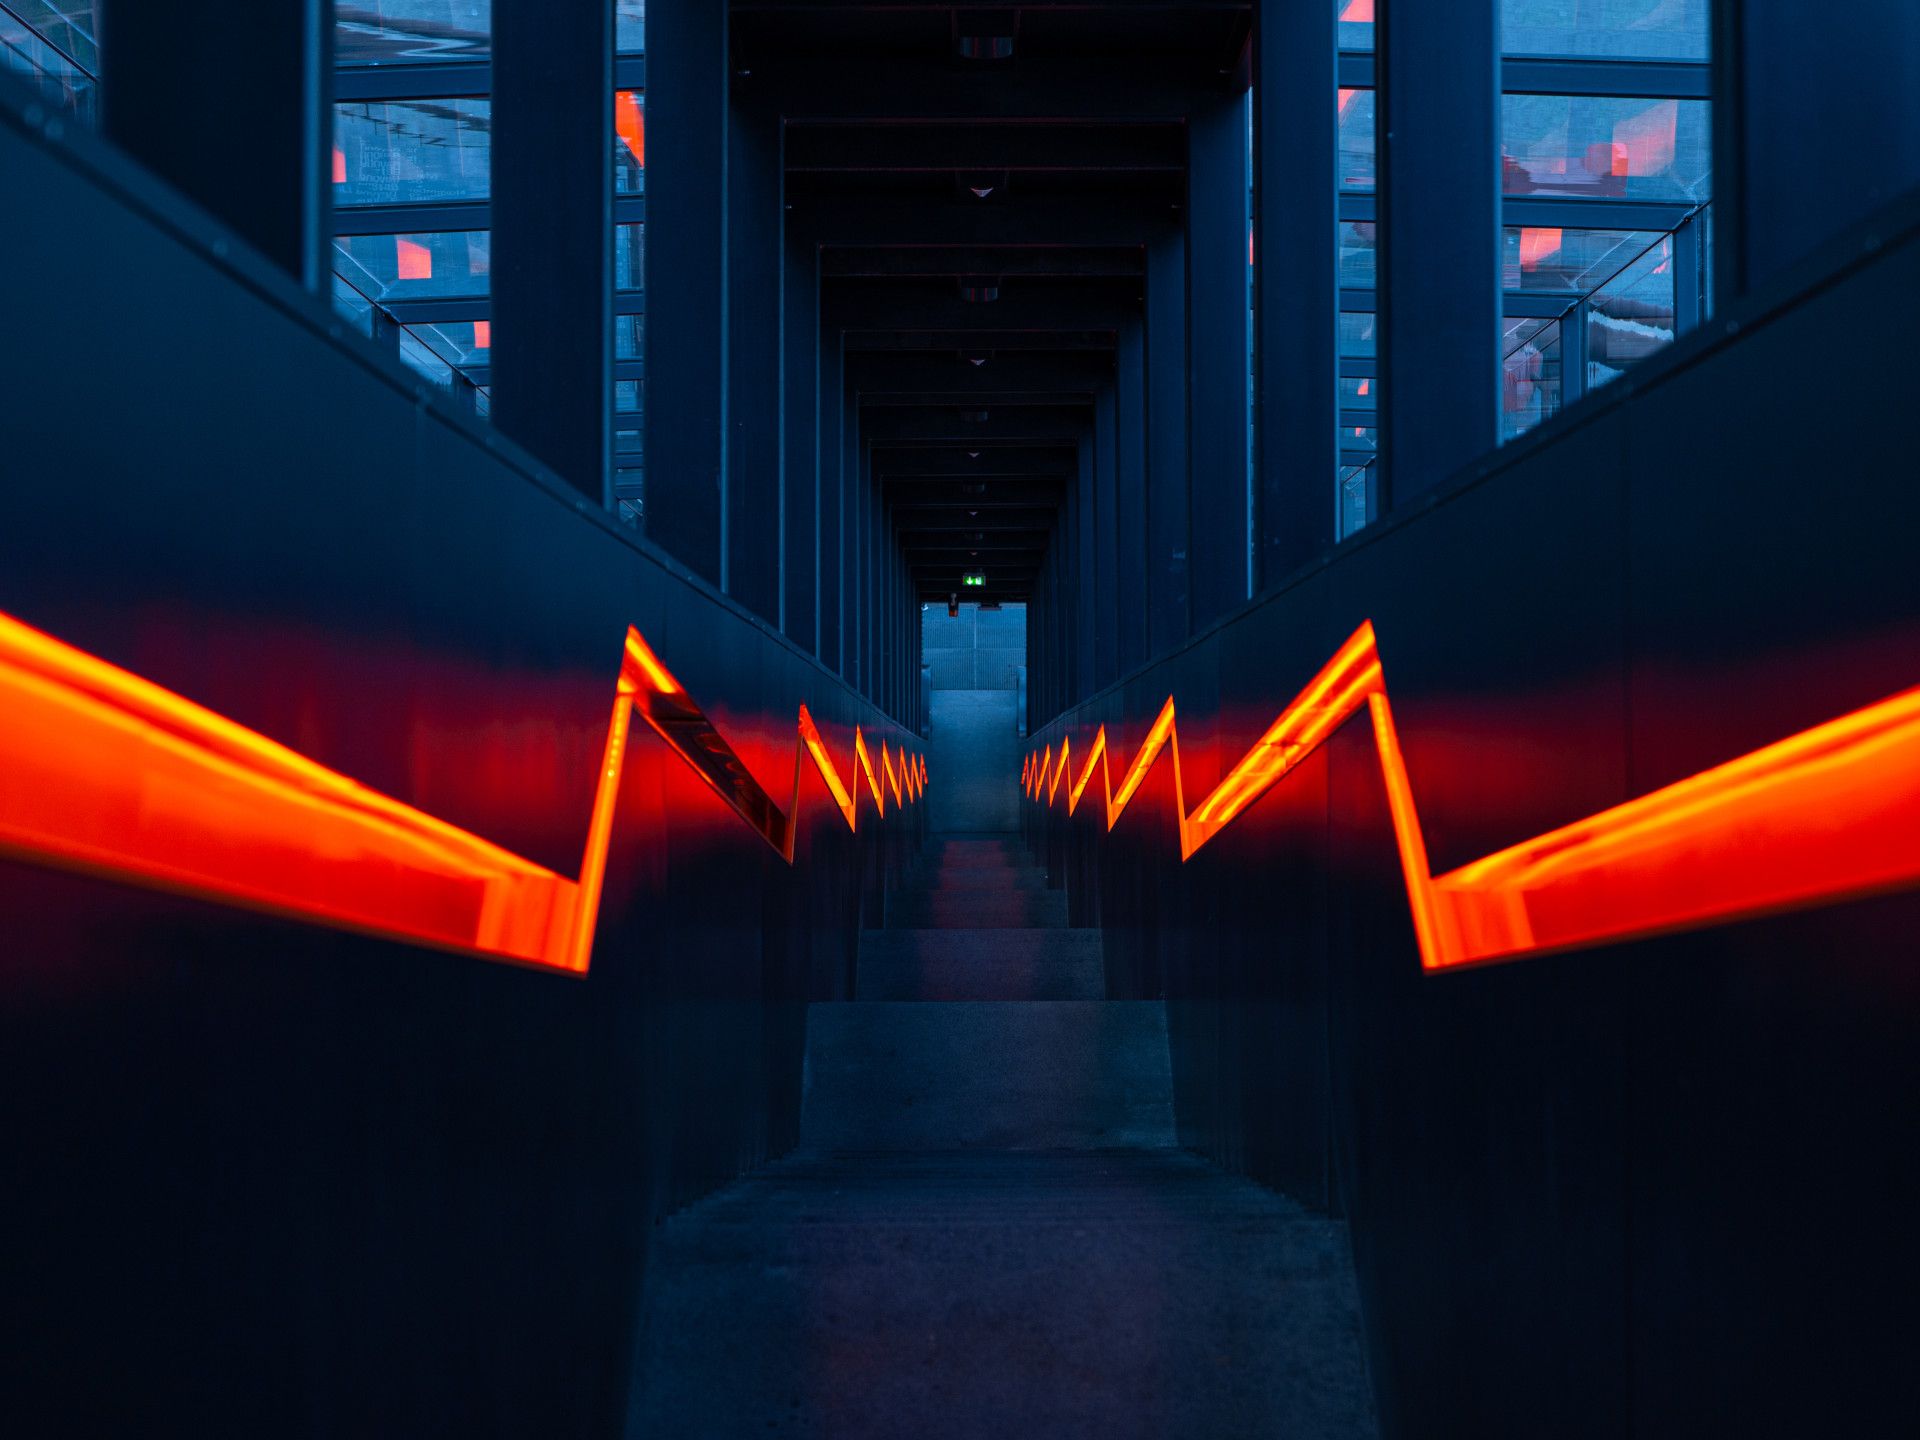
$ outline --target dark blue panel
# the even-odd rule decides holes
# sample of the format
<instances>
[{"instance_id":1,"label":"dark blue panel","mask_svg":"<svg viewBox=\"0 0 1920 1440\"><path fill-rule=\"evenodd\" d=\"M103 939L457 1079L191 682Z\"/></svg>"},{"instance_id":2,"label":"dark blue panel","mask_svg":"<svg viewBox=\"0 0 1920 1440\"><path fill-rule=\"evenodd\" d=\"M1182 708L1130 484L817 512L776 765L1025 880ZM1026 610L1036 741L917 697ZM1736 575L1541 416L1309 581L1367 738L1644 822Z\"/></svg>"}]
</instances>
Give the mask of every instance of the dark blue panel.
<instances>
[{"instance_id":1,"label":"dark blue panel","mask_svg":"<svg viewBox=\"0 0 1920 1440\"><path fill-rule=\"evenodd\" d=\"M813 246L787 243L782 325L784 350L782 483L784 632L805 650L822 655L819 629L822 508L826 495L820 452L820 354L822 339L819 323L817 253Z\"/></svg>"}]
</instances>

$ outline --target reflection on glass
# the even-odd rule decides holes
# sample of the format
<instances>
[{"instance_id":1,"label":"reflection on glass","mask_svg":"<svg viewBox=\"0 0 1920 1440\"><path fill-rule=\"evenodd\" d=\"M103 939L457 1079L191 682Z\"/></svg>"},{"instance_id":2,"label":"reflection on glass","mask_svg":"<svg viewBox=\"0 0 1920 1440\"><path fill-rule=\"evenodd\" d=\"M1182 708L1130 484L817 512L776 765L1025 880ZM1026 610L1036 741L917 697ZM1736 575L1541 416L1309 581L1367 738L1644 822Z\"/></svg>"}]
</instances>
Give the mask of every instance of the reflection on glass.
<instances>
[{"instance_id":1,"label":"reflection on glass","mask_svg":"<svg viewBox=\"0 0 1920 1440\"><path fill-rule=\"evenodd\" d=\"M1507 54L1705 61L1708 56L1709 0L1502 0L1502 46Z\"/></svg>"},{"instance_id":2,"label":"reflection on glass","mask_svg":"<svg viewBox=\"0 0 1920 1440\"><path fill-rule=\"evenodd\" d=\"M1340 380L1340 409L1345 410L1372 410L1378 407L1378 381L1372 377L1345 377Z\"/></svg>"},{"instance_id":3,"label":"reflection on glass","mask_svg":"<svg viewBox=\"0 0 1920 1440\"><path fill-rule=\"evenodd\" d=\"M335 42L337 63L344 66L486 59L490 53L491 0L335 0Z\"/></svg>"},{"instance_id":4,"label":"reflection on glass","mask_svg":"<svg viewBox=\"0 0 1920 1440\"><path fill-rule=\"evenodd\" d=\"M616 11L616 49L622 53L644 52L645 13L645 0L617 0Z\"/></svg>"},{"instance_id":5,"label":"reflection on glass","mask_svg":"<svg viewBox=\"0 0 1920 1440\"><path fill-rule=\"evenodd\" d=\"M1372 89L1343 89L1338 91L1338 182L1341 190L1351 192L1371 192L1376 188L1375 93Z\"/></svg>"},{"instance_id":6,"label":"reflection on glass","mask_svg":"<svg viewBox=\"0 0 1920 1440\"><path fill-rule=\"evenodd\" d=\"M1557 227L1508 227L1503 231L1504 285L1505 290L1586 295L1605 282L1660 240L1659 233L1615 230L1562 229Z\"/></svg>"},{"instance_id":7,"label":"reflection on glass","mask_svg":"<svg viewBox=\"0 0 1920 1440\"><path fill-rule=\"evenodd\" d=\"M1339 341L1338 352L1341 358L1369 358L1376 355L1376 316L1374 312L1345 311L1339 315Z\"/></svg>"},{"instance_id":8,"label":"reflection on glass","mask_svg":"<svg viewBox=\"0 0 1920 1440\"><path fill-rule=\"evenodd\" d=\"M623 90L615 94L615 194L644 194L645 166L645 142L644 103L641 91Z\"/></svg>"},{"instance_id":9,"label":"reflection on glass","mask_svg":"<svg viewBox=\"0 0 1920 1440\"><path fill-rule=\"evenodd\" d=\"M1503 358L1501 424L1501 441L1511 440L1557 412L1561 404L1563 369L1562 323L1556 319L1507 319L1503 329Z\"/></svg>"},{"instance_id":10,"label":"reflection on glass","mask_svg":"<svg viewBox=\"0 0 1920 1440\"><path fill-rule=\"evenodd\" d=\"M42 43L77 70L90 77L97 77L100 67L96 0L7 0L0 8L0 22L11 20L14 25L34 32Z\"/></svg>"},{"instance_id":11,"label":"reflection on glass","mask_svg":"<svg viewBox=\"0 0 1920 1440\"><path fill-rule=\"evenodd\" d=\"M364 337L372 338L374 325L374 308L371 302L337 273L332 282L332 303L335 314L345 321L349 327Z\"/></svg>"},{"instance_id":12,"label":"reflection on glass","mask_svg":"<svg viewBox=\"0 0 1920 1440\"><path fill-rule=\"evenodd\" d=\"M644 331L644 316L637 314L621 314L614 317L614 358L637 360L643 358Z\"/></svg>"},{"instance_id":13,"label":"reflection on glass","mask_svg":"<svg viewBox=\"0 0 1920 1440\"><path fill-rule=\"evenodd\" d=\"M1708 57L1708 0L1502 0L1502 47L1509 55L1565 55L1633 59L1704 60ZM1339 22L1338 46L1343 50L1370 51L1374 49L1375 0L1333 0Z\"/></svg>"},{"instance_id":14,"label":"reflection on glass","mask_svg":"<svg viewBox=\"0 0 1920 1440\"><path fill-rule=\"evenodd\" d=\"M1344 539L1360 531L1370 520L1373 508L1372 499L1373 465L1343 465L1339 471L1338 539Z\"/></svg>"},{"instance_id":15,"label":"reflection on glass","mask_svg":"<svg viewBox=\"0 0 1920 1440\"><path fill-rule=\"evenodd\" d=\"M1375 0L1333 0L1337 6L1339 47L1344 50L1370 50L1374 48Z\"/></svg>"},{"instance_id":16,"label":"reflection on glass","mask_svg":"<svg viewBox=\"0 0 1920 1440\"><path fill-rule=\"evenodd\" d=\"M456 367L491 364L491 320L474 320L411 325L407 328L439 358Z\"/></svg>"},{"instance_id":17,"label":"reflection on glass","mask_svg":"<svg viewBox=\"0 0 1920 1440\"><path fill-rule=\"evenodd\" d=\"M1587 335L1586 377L1588 389L1596 388L1619 376L1624 370L1673 341L1675 334L1675 298L1672 236L1664 239L1593 295L1587 304Z\"/></svg>"},{"instance_id":18,"label":"reflection on glass","mask_svg":"<svg viewBox=\"0 0 1920 1440\"><path fill-rule=\"evenodd\" d=\"M1343 289L1372 289L1376 282L1375 226L1373 222L1344 221L1339 223L1338 282Z\"/></svg>"},{"instance_id":19,"label":"reflection on glass","mask_svg":"<svg viewBox=\"0 0 1920 1440\"><path fill-rule=\"evenodd\" d=\"M0 72L22 76L46 102L90 125L97 119L97 51L93 42L91 3L55 5L39 0L14 0L10 7L0 6Z\"/></svg>"},{"instance_id":20,"label":"reflection on glass","mask_svg":"<svg viewBox=\"0 0 1920 1440\"><path fill-rule=\"evenodd\" d=\"M1503 97L1503 184L1505 193L1698 202L1707 198L1710 173L1709 108L1707 102L1667 99L1509 94Z\"/></svg>"},{"instance_id":21,"label":"reflection on glass","mask_svg":"<svg viewBox=\"0 0 1920 1440\"><path fill-rule=\"evenodd\" d=\"M454 384L454 368L436 355L412 328L403 326L399 335L399 354L403 363L418 376L438 388L451 390Z\"/></svg>"},{"instance_id":22,"label":"reflection on glass","mask_svg":"<svg viewBox=\"0 0 1920 1440\"><path fill-rule=\"evenodd\" d=\"M1342 425L1339 429L1339 447L1342 452L1375 452L1378 448L1377 430L1372 426L1358 426Z\"/></svg>"},{"instance_id":23,"label":"reflection on glass","mask_svg":"<svg viewBox=\"0 0 1920 1440\"><path fill-rule=\"evenodd\" d=\"M644 386L638 379L619 379L614 382L614 408L617 415L635 417L627 423L638 423L644 408Z\"/></svg>"},{"instance_id":24,"label":"reflection on glass","mask_svg":"<svg viewBox=\"0 0 1920 1440\"><path fill-rule=\"evenodd\" d=\"M644 286L644 223L621 224L615 227L615 287L617 291L631 293L641 291Z\"/></svg>"},{"instance_id":25,"label":"reflection on glass","mask_svg":"<svg viewBox=\"0 0 1920 1440\"><path fill-rule=\"evenodd\" d=\"M490 163L490 101L483 99L440 99L336 104L333 158L334 202L342 206L483 199L488 194Z\"/></svg>"},{"instance_id":26,"label":"reflection on glass","mask_svg":"<svg viewBox=\"0 0 1920 1440\"><path fill-rule=\"evenodd\" d=\"M490 231L474 231L340 237L334 240L334 269L365 295L374 300L486 296L490 261Z\"/></svg>"}]
</instances>

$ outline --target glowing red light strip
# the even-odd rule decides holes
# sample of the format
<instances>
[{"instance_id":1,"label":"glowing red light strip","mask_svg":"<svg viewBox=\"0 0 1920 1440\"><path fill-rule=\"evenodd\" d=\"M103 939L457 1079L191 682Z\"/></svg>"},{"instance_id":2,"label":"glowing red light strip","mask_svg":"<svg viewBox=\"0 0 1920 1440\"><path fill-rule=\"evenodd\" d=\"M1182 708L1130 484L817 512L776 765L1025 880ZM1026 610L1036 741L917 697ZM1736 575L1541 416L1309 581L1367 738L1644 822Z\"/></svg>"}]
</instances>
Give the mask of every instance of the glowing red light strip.
<instances>
[{"instance_id":1,"label":"glowing red light strip","mask_svg":"<svg viewBox=\"0 0 1920 1440\"><path fill-rule=\"evenodd\" d=\"M634 629L628 632L578 881L570 879L348 778L199 705L0 614L0 854L207 899L464 953L577 973L588 969L631 714L639 716L786 861L793 862L803 755L810 756L850 831L857 826L857 796L843 780L804 704L799 710L791 799L784 813ZM853 749L881 814L885 806L858 728ZM924 762L901 751L898 766L925 775Z\"/></svg>"},{"instance_id":2,"label":"glowing red light strip","mask_svg":"<svg viewBox=\"0 0 1920 1440\"><path fill-rule=\"evenodd\" d=\"M1105 828L1112 830L1163 748L1171 751L1181 858L1187 860L1363 707L1371 720L1422 963L1429 971L1530 956L1706 925L1920 884L1920 689L1910 690L1671 785L1438 876L1432 875L1370 623L1362 625L1192 813L1185 806L1173 702L1169 697L1115 792L1103 726L1096 734L1082 771L1067 787L1067 813L1073 814L1098 764L1103 778ZM1049 747L1023 764L1023 789L1032 801L1052 804L1070 767L1064 739L1057 764Z\"/></svg>"}]
</instances>

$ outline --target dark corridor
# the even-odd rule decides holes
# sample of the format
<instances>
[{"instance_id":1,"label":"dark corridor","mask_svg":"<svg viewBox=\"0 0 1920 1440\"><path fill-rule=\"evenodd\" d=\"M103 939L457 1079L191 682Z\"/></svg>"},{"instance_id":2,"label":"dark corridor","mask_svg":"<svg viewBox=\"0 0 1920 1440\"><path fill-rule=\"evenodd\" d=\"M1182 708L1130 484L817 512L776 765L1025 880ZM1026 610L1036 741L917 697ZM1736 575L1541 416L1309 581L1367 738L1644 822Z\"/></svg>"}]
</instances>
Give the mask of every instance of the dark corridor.
<instances>
[{"instance_id":1,"label":"dark corridor","mask_svg":"<svg viewBox=\"0 0 1920 1440\"><path fill-rule=\"evenodd\" d=\"M0 1202L0 1427L10 1436L1354 1436L1584 1440L1903 1434L1914 1428L1920 887L1920 411L1899 401L1920 309L1920 9L1901 0L1106 0L568 0L0 0Z\"/></svg>"}]
</instances>

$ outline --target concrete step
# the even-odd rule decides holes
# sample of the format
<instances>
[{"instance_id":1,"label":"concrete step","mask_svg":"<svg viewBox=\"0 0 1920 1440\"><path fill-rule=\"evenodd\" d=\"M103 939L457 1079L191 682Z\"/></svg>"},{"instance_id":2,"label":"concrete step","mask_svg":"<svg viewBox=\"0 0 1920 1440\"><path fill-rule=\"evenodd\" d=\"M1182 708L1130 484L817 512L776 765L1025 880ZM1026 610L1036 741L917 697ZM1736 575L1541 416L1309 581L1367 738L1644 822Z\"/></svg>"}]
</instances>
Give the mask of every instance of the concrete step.
<instances>
[{"instance_id":1,"label":"concrete step","mask_svg":"<svg viewBox=\"0 0 1920 1440\"><path fill-rule=\"evenodd\" d=\"M1017 839L984 841L980 840L936 840L928 841L923 853L928 863L936 865L1024 865L1033 863L1033 855L1025 844Z\"/></svg>"},{"instance_id":2,"label":"concrete step","mask_svg":"<svg viewBox=\"0 0 1920 1440\"><path fill-rule=\"evenodd\" d=\"M1065 1000L1102 1000L1105 992L1102 932L1092 929L1041 930L971 928L930 930L869 930L862 933L855 996L860 1001Z\"/></svg>"},{"instance_id":3,"label":"concrete step","mask_svg":"<svg viewBox=\"0 0 1920 1440\"><path fill-rule=\"evenodd\" d=\"M908 883L931 889L993 889L1046 888L1046 871L1037 865L996 867L974 866L928 868L917 870L909 877Z\"/></svg>"},{"instance_id":4,"label":"concrete step","mask_svg":"<svg viewBox=\"0 0 1920 1440\"><path fill-rule=\"evenodd\" d=\"M1064 891L1000 890L899 890L887 897L885 911L887 927L920 929L993 927L998 928L1063 927L1067 925L1067 899Z\"/></svg>"},{"instance_id":5,"label":"concrete step","mask_svg":"<svg viewBox=\"0 0 1920 1440\"><path fill-rule=\"evenodd\" d=\"M1345 1227L1177 1150L798 1158L778 1163L679 1213L658 1232L647 1270L632 1432L660 1439L761 1435L869 1440L1044 1436L1064 1440L1204 1440L1254 1435L1369 1440L1374 1430Z\"/></svg>"},{"instance_id":6,"label":"concrete step","mask_svg":"<svg viewBox=\"0 0 1920 1440\"><path fill-rule=\"evenodd\" d=\"M1175 1143L1164 1007L1160 1002L1052 1001L1021 1003L958 1001L940 1004L858 1001L814 1004L809 1010L801 1149L812 1152L996 1149L1017 1150L1171 1146Z\"/></svg>"}]
</instances>

